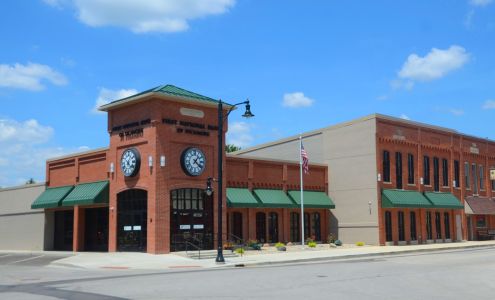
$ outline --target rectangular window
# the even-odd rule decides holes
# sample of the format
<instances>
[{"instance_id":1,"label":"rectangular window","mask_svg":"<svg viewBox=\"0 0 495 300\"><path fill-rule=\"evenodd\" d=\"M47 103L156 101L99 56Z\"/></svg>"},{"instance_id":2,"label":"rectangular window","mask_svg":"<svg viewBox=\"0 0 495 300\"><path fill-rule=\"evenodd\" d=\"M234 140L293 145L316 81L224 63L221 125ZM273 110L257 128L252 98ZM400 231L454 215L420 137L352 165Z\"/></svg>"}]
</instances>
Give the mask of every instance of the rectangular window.
<instances>
[{"instance_id":1,"label":"rectangular window","mask_svg":"<svg viewBox=\"0 0 495 300\"><path fill-rule=\"evenodd\" d=\"M444 225L445 235L445 239L449 239L451 238L450 231L450 216L448 212L445 212L444 215Z\"/></svg>"},{"instance_id":2,"label":"rectangular window","mask_svg":"<svg viewBox=\"0 0 495 300\"><path fill-rule=\"evenodd\" d=\"M456 160L454 162L454 178L455 182L454 187L458 188L459 186L460 188L460 167L459 162L460 161Z\"/></svg>"},{"instance_id":3,"label":"rectangular window","mask_svg":"<svg viewBox=\"0 0 495 300\"><path fill-rule=\"evenodd\" d=\"M408 154L408 184L414 184L415 182L414 175L415 177L414 166L414 155L412 154Z\"/></svg>"},{"instance_id":4,"label":"rectangular window","mask_svg":"<svg viewBox=\"0 0 495 300\"><path fill-rule=\"evenodd\" d=\"M434 166L433 170L434 178L434 191L439 191L440 187L439 172L439 159L438 157L434 157L433 160L433 164Z\"/></svg>"},{"instance_id":5,"label":"rectangular window","mask_svg":"<svg viewBox=\"0 0 495 300\"><path fill-rule=\"evenodd\" d=\"M383 151L383 181L386 182L390 182L390 155L389 151L385 151L387 150Z\"/></svg>"},{"instance_id":6,"label":"rectangular window","mask_svg":"<svg viewBox=\"0 0 495 300\"><path fill-rule=\"evenodd\" d=\"M449 186L449 181L448 164L448 160L446 159L442 159L442 176L443 186L445 187Z\"/></svg>"},{"instance_id":7,"label":"rectangular window","mask_svg":"<svg viewBox=\"0 0 495 300\"><path fill-rule=\"evenodd\" d=\"M428 156L424 156L423 169L423 175L424 185L430 185L430 160Z\"/></svg>"},{"instance_id":8,"label":"rectangular window","mask_svg":"<svg viewBox=\"0 0 495 300\"><path fill-rule=\"evenodd\" d=\"M477 165L473 163L472 166L472 186L473 194L478 194L478 178Z\"/></svg>"},{"instance_id":9,"label":"rectangular window","mask_svg":"<svg viewBox=\"0 0 495 300\"><path fill-rule=\"evenodd\" d=\"M404 212L400 211L398 213L398 219L399 241L404 241L405 239L405 229L404 216Z\"/></svg>"},{"instance_id":10,"label":"rectangular window","mask_svg":"<svg viewBox=\"0 0 495 300\"><path fill-rule=\"evenodd\" d=\"M470 171L469 162L465 162L465 168L464 172L465 186L466 189L470 189L471 188L470 177Z\"/></svg>"},{"instance_id":11,"label":"rectangular window","mask_svg":"<svg viewBox=\"0 0 495 300\"><path fill-rule=\"evenodd\" d=\"M417 239L416 222L416 216L415 212L410 212L410 237L412 241L418 240Z\"/></svg>"},{"instance_id":12,"label":"rectangular window","mask_svg":"<svg viewBox=\"0 0 495 300\"><path fill-rule=\"evenodd\" d=\"M426 220L427 238L428 240L432 240L433 239L432 232L431 213L432 212L427 212L426 215Z\"/></svg>"},{"instance_id":13,"label":"rectangular window","mask_svg":"<svg viewBox=\"0 0 495 300\"><path fill-rule=\"evenodd\" d=\"M402 183L402 153L398 152L395 153L396 165L396 187L397 189L401 189L403 188Z\"/></svg>"},{"instance_id":14,"label":"rectangular window","mask_svg":"<svg viewBox=\"0 0 495 300\"><path fill-rule=\"evenodd\" d=\"M436 235L436 239L440 239L442 238L441 231L441 216L439 212L437 212L435 213L435 217Z\"/></svg>"},{"instance_id":15,"label":"rectangular window","mask_svg":"<svg viewBox=\"0 0 495 300\"><path fill-rule=\"evenodd\" d=\"M475 217L477 218L476 221L476 227L479 228L485 228L486 226L486 219L484 215L479 215Z\"/></svg>"},{"instance_id":16,"label":"rectangular window","mask_svg":"<svg viewBox=\"0 0 495 300\"><path fill-rule=\"evenodd\" d=\"M480 190L484 190L485 189L484 182L484 169L483 165L479 165L479 184Z\"/></svg>"}]
</instances>

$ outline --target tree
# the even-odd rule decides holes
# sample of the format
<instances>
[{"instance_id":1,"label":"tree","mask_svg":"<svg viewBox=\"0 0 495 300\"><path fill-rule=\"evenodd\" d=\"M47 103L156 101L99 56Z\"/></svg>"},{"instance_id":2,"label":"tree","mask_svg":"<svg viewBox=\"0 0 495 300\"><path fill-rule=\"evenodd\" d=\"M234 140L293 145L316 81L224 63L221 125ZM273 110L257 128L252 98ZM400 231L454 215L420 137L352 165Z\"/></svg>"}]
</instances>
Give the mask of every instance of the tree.
<instances>
[{"instance_id":1,"label":"tree","mask_svg":"<svg viewBox=\"0 0 495 300\"><path fill-rule=\"evenodd\" d=\"M228 154L229 153L241 150L241 147L237 146L233 144L228 144L225 146L225 150Z\"/></svg>"},{"instance_id":2,"label":"tree","mask_svg":"<svg viewBox=\"0 0 495 300\"><path fill-rule=\"evenodd\" d=\"M26 184L32 184L36 183L34 179L32 178L30 178L27 182L26 180Z\"/></svg>"}]
</instances>

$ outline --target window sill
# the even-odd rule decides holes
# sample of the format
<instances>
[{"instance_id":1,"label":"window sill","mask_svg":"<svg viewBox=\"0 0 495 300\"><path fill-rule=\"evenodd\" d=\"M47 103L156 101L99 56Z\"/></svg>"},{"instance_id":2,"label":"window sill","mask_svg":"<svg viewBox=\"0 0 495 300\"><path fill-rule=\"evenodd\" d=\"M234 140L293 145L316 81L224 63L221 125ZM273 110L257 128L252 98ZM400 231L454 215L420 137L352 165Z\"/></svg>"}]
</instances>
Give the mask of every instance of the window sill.
<instances>
[{"instance_id":1,"label":"window sill","mask_svg":"<svg viewBox=\"0 0 495 300\"><path fill-rule=\"evenodd\" d=\"M392 184L392 182L389 182L383 181L383 184Z\"/></svg>"}]
</instances>

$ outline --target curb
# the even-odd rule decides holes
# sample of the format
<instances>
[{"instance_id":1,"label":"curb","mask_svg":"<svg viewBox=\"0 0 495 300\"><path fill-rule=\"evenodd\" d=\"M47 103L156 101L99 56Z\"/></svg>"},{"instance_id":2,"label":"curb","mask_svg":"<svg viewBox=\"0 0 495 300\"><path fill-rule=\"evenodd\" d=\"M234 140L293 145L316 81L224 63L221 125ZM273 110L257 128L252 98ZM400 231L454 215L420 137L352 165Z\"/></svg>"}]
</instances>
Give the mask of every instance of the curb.
<instances>
[{"instance_id":1,"label":"curb","mask_svg":"<svg viewBox=\"0 0 495 300\"><path fill-rule=\"evenodd\" d=\"M289 264L293 264L309 262L318 262L329 261L346 260L358 258L375 257L416 253L438 252L450 250L472 249L481 248L495 248L495 245L468 245L464 246L460 246L440 248L424 249L419 249L403 250L386 252L374 253L369 253L353 254L338 256L298 259L281 261L269 262L254 262L238 263L229 265L224 267L233 267L237 268L241 267L260 266L270 266Z\"/></svg>"}]
</instances>

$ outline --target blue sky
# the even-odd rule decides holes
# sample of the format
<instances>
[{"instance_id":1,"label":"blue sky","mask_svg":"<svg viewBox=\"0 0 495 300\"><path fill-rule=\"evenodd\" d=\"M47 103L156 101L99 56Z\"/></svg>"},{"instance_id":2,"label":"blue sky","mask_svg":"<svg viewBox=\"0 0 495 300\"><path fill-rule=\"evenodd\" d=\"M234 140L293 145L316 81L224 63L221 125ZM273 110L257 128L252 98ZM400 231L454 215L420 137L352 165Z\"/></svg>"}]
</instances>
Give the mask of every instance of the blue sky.
<instances>
[{"instance_id":1,"label":"blue sky","mask_svg":"<svg viewBox=\"0 0 495 300\"><path fill-rule=\"evenodd\" d=\"M0 2L0 103L0 187L21 184L31 177L43 182L46 158L109 145L105 114L93 111L96 104L167 83L230 102L250 99L256 118L246 121L237 112L231 115L229 141L245 147L367 115L376 112L452 128L468 134L495 139L493 124L495 107L495 0L344 1L316 0L312 1L198 0L32 0L20 1L8 0Z\"/></svg>"}]
</instances>

